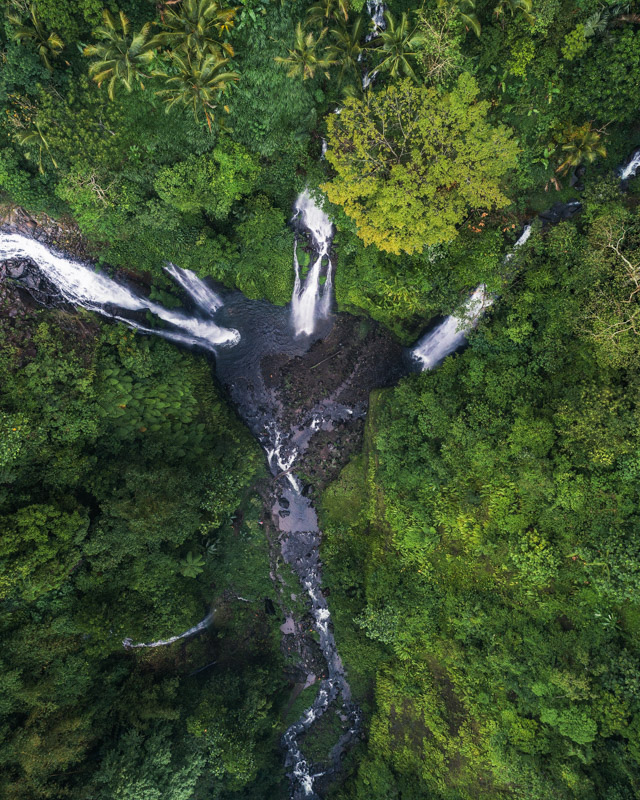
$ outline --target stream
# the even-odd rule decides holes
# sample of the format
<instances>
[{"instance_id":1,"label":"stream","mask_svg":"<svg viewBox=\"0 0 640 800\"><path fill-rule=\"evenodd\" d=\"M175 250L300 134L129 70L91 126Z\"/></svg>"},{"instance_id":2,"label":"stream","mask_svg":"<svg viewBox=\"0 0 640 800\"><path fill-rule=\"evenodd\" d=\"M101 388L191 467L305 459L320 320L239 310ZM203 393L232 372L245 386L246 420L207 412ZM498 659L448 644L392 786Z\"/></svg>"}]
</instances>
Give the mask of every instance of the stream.
<instances>
[{"instance_id":1,"label":"stream","mask_svg":"<svg viewBox=\"0 0 640 800\"><path fill-rule=\"evenodd\" d=\"M366 413L369 391L378 386L390 385L408 371L433 369L448 355L464 345L468 332L477 325L482 313L496 299L480 284L458 311L443 320L405 351L375 324L358 339L358 321L349 315L332 313L332 223L307 190L296 199L292 223L297 232L294 256L295 281L291 303L286 308L248 299L239 292L222 290L191 272L169 263L165 268L187 300L188 310L172 310L146 297L137 290L12 229L0 230L0 262L8 262L6 272L40 300L81 306L148 334L214 354L216 375L236 409L264 449L273 480L270 520L284 560L297 576L306 595L325 668L319 677L319 690L313 703L282 737L293 800L318 797L318 779L326 781L339 769L342 756L361 727L361 712L355 704L335 640L322 575L319 551L321 533L308 486L300 477L307 453L318 438L340 431L345 437L358 430ZM320 771L303 755L303 736L332 705L339 709L344 726L325 766ZM213 621L213 611L186 632L163 640L137 643L128 638L122 643L126 649L163 646L202 633ZM556 206L539 216L549 224L569 218L581 208L576 201ZM298 241L303 239L315 252L305 279L297 257ZM304 395L305 378L327 361L319 383L319 395ZM617 173L626 181L640 166L640 148ZM527 225L513 248L521 247L529 237L532 225ZM287 636L299 623L287 621L282 632Z\"/></svg>"}]
</instances>

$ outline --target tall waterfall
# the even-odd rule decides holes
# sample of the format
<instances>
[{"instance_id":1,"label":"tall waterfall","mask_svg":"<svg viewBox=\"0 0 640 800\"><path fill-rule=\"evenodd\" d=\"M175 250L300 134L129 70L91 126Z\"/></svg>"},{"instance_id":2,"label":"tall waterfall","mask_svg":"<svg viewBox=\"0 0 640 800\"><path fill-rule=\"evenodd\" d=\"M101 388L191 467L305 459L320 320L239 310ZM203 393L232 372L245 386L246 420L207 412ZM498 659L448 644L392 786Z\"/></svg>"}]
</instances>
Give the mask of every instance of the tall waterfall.
<instances>
[{"instance_id":1,"label":"tall waterfall","mask_svg":"<svg viewBox=\"0 0 640 800\"><path fill-rule=\"evenodd\" d=\"M626 164L625 164L619 168L618 173L621 181L625 181L635 176L640 166L640 146L633 151Z\"/></svg>"},{"instance_id":2,"label":"tall waterfall","mask_svg":"<svg viewBox=\"0 0 640 800\"><path fill-rule=\"evenodd\" d=\"M296 336L303 334L311 335L314 331L318 319L326 318L330 312L332 288L332 264L328 254L333 236L333 224L311 196L307 189L298 196L296 201L294 219L299 219L304 227L311 235L316 253L316 257L303 283L297 249L297 241L294 250L295 281L291 306L291 317ZM324 287L320 282L322 268L326 261L326 269Z\"/></svg>"},{"instance_id":3,"label":"tall waterfall","mask_svg":"<svg viewBox=\"0 0 640 800\"><path fill-rule=\"evenodd\" d=\"M467 335L477 324L483 312L493 301L490 295L486 292L486 284L481 284L459 310L454 314L449 316L421 339L412 352L416 359L420 361L422 366L422 371L432 369L436 366L448 355L453 352L465 342Z\"/></svg>"},{"instance_id":4,"label":"tall waterfall","mask_svg":"<svg viewBox=\"0 0 640 800\"><path fill-rule=\"evenodd\" d=\"M485 284L481 284L475 290L462 307L454 314L449 316L421 339L412 351L412 355L421 365L422 371L433 369L448 355L452 353L464 343L468 334L478 323L483 313L493 302L493 296L487 293ZM514 245L514 250L524 244L528 239L531 233L531 225L527 225L523 232ZM514 251L505 256L505 262L513 258Z\"/></svg>"},{"instance_id":5,"label":"tall waterfall","mask_svg":"<svg viewBox=\"0 0 640 800\"><path fill-rule=\"evenodd\" d=\"M367 36L367 42L376 34L378 30L384 30L385 26L384 13L386 9L385 3L378 0L367 0L366 7L373 24L373 35Z\"/></svg>"},{"instance_id":6,"label":"tall waterfall","mask_svg":"<svg viewBox=\"0 0 640 800\"><path fill-rule=\"evenodd\" d=\"M211 350L216 346L236 344L240 338L237 331L219 326L210 319L205 319L167 308L135 292L126 286L79 262L56 254L39 242L22 235L13 233L0 233L0 260L27 258L35 262L41 272L59 291L67 302L104 314L144 333L153 333L180 344L192 345L196 344ZM148 311L172 326L172 330L150 329L136 321L111 312L109 306L128 311ZM192 273L173 267L168 269L197 303L207 287ZM222 301L211 293L220 307ZM203 285L198 288L196 281Z\"/></svg>"}]
</instances>

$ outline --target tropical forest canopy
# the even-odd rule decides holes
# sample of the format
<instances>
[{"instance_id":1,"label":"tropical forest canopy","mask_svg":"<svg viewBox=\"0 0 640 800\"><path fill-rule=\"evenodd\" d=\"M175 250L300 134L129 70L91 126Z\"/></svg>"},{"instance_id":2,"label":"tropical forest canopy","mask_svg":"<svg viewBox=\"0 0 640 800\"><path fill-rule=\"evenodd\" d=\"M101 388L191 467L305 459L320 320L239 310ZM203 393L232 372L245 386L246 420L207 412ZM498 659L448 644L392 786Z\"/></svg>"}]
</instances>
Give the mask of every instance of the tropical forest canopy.
<instances>
[{"instance_id":1,"label":"tropical forest canopy","mask_svg":"<svg viewBox=\"0 0 640 800\"><path fill-rule=\"evenodd\" d=\"M375 31L363 0L247 0L234 7L210 0L2 0L0 32L0 188L4 212L15 205L70 232L56 242L141 281L158 302L178 303L161 266L169 260L253 297L284 306L293 290L291 207L296 194L308 186L335 222L336 299L340 310L377 320L407 345L437 316L450 314L480 282L497 298L462 353L373 396L362 449L320 499L320 522L336 639L365 722L365 736L349 754L329 796L335 800L628 800L640 796L640 440L640 178L621 184L614 170L640 142L640 4L594 0L390 0ZM257 485L266 473L260 449L212 379L206 358L77 311L36 308L10 291L0 296L0 712L0 794L10 800L221 800L288 797L278 740L290 719L277 620L235 599L272 593ZM217 610L214 632L189 645L125 652L122 638L144 643L189 629L213 603ZM552 228L535 217L554 203L580 199L582 212ZM508 262L503 257L531 219L532 237Z\"/></svg>"}]
</instances>

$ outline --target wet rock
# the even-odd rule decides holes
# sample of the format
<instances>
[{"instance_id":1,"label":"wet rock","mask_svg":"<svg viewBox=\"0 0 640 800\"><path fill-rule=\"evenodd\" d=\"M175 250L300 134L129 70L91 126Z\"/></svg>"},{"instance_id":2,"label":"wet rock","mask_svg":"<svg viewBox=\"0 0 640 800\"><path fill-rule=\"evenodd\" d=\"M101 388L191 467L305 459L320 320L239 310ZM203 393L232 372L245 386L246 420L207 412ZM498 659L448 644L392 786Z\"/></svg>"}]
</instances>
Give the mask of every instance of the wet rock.
<instances>
[{"instance_id":1,"label":"wet rock","mask_svg":"<svg viewBox=\"0 0 640 800\"><path fill-rule=\"evenodd\" d=\"M581 179L583 178L586 172L586 165L580 165L574 169L570 177L569 185L574 188L578 191L584 190L584 184Z\"/></svg>"},{"instance_id":2,"label":"wet rock","mask_svg":"<svg viewBox=\"0 0 640 800\"><path fill-rule=\"evenodd\" d=\"M571 201L567 203L556 203L549 209L542 212L538 215L544 224L554 225L570 219L581 210L582 206L579 201Z\"/></svg>"},{"instance_id":3,"label":"wet rock","mask_svg":"<svg viewBox=\"0 0 640 800\"><path fill-rule=\"evenodd\" d=\"M280 627L281 632L286 635L291 635L296 633L296 627L295 622L292 616L288 616L285 621Z\"/></svg>"},{"instance_id":4,"label":"wet rock","mask_svg":"<svg viewBox=\"0 0 640 800\"><path fill-rule=\"evenodd\" d=\"M13 279L17 279L21 278L24 274L27 267L26 262L22 261L16 262L7 262L6 267L6 274Z\"/></svg>"}]
</instances>

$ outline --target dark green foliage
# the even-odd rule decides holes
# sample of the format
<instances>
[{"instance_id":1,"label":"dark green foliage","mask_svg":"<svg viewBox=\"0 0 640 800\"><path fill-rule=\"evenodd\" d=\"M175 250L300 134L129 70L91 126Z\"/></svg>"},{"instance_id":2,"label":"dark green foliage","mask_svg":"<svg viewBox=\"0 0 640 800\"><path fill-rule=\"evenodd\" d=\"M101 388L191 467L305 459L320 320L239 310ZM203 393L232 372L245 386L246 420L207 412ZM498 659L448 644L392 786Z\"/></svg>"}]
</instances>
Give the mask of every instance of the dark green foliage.
<instances>
[{"instance_id":1,"label":"dark green foliage","mask_svg":"<svg viewBox=\"0 0 640 800\"><path fill-rule=\"evenodd\" d=\"M602 210L581 240L575 227L565 224L534 240L518 261L513 284L462 355L448 359L438 370L409 378L373 407L366 464L351 467L369 487L359 514L340 514L340 496L348 489L347 476L325 498L329 564L347 595L336 600L350 610L352 622L342 617L348 644L355 635L353 623L386 651L375 677L376 704L367 759L363 760L348 797L388 796L450 798L496 797L505 792L521 798L601 798L606 776L614 776L622 797L633 797L640 787L640 757L636 745L640 695L628 669L638 653L637 606L640 554L638 547L637 400L640 381L639 340L627 329L604 328L589 303L600 300L613 314L627 287L601 297L600 280L608 284L624 263L608 245L621 236L616 226L626 225L622 252L629 261L638 261L635 229L618 205ZM354 652L355 672L374 679Z\"/></svg>"},{"instance_id":2,"label":"dark green foliage","mask_svg":"<svg viewBox=\"0 0 640 800\"><path fill-rule=\"evenodd\" d=\"M146 0L35 0L35 23L27 0L4 0L0 28L0 190L3 200L78 223L93 256L153 281L151 296L168 305L179 302L161 267L166 260L273 303L287 303L293 287L293 233L288 223L295 194L333 180L331 166L319 158L328 120L349 94L361 97L361 74L383 63L370 92L390 95L400 73L443 98L466 71L474 76L491 127L508 126L518 144L518 162L501 187L513 203L498 216L477 208L442 244L402 257L364 246L342 209L326 204L337 229L332 257L339 308L379 320L409 344L432 317L449 313L482 281L498 298L465 352L372 398L364 449L320 501L329 602L352 688L365 713L365 736L350 753L330 795L336 800L629 800L640 795L638 396L640 392L638 177L623 196L611 170L640 142L640 7L584 0L390 2L394 30L372 42L363 0L310 3L250 0L223 12L204 37L184 37L177 18L204 5ZM276 619L264 617L262 600L273 593L258 501L249 488L262 456L218 394L205 359L80 314L20 310L16 319L0 308L0 795L10 800L278 800L287 796L278 747L284 691ZM155 42L108 98L108 79L84 57L106 10ZM586 206L577 224L535 233L527 250L505 265L502 258L523 224L552 203L580 197ZM124 651L122 638L146 641L179 634L214 606L214 622L208 634L167 648ZM321 66L303 80L276 61L294 50L298 22L302 41L311 32ZM192 91L206 50L228 86ZM568 185L576 162L589 161L583 194ZM590 132L591 152L563 149L580 130ZM385 232L401 204L390 197L386 214L374 220Z\"/></svg>"},{"instance_id":3,"label":"dark green foliage","mask_svg":"<svg viewBox=\"0 0 640 800\"><path fill-rule=\"evenodd\" d=\"M593 113L599 122L606 123L634 121L637 117L637 109L640 102L640 87L637 78L640 68L640 32L630 26L622 30L612 31L608 37L602 39L594 46L575 64L573 77L575 84L573 100L576 107L593 109Z\"/></svg>"},{"instance_id":4,"label":"dark green foliage","mask_svg":"<svg viewBox=\"0 0 640 800\"><path fill-rule=\"evenodd\" d=\"M177 666L172 648L126 653L121 639L148 641L182 632L203 617L212 598L210 586L216 574L235 582L235 591L251 591L252 583L215 544L218 533L241 503L259 462L258 448L219 399L205 359L181 353L163 341L139 337L125 329L58 312L21 312L16 322L2 316L0 359L0 531L0 577L4 743L0 751L3 766L0 793L8 798L144 796L180 800L191 797L196 785L209 782L213 766L219 791L237 789L256 780L272 752L272 706L279 675L270 630L262 614L246 609L232 617L232 605L214 620L213 634L189 645L189 656ZM203 719L210 706L217 737L215 753L201 738L191 718ZM253 532L253 570L266 576L268 569L261 528ZM246 703L238 718L214 708L233 692ZM240 717L248 728L240 751L235 750ZM257 653L241 655L248 627ZM217 659L219 665L196 679L189 674ZM189 557L200 565L196 575L183 568ZM260 671L251 672L251 659L260 659Z\"/></svg>"},{"instance_id":5,"label":"dark green foliage","mask_svg":"<svg viewBox=\"0 0 640 800\"><path fill-rule=\"evenodd\" d=\"M154 188L161 199L179 211L187 213L201 210L215 219L225 219L229 213L233 203L251 191L257 182L259 170L257 160L253 158L239 145L227 142L222 142L209 153L198 157L192 156L173 167L168 167L160 171L154 183Z\"/></svg>"}]
</instances>

